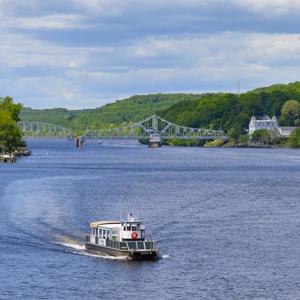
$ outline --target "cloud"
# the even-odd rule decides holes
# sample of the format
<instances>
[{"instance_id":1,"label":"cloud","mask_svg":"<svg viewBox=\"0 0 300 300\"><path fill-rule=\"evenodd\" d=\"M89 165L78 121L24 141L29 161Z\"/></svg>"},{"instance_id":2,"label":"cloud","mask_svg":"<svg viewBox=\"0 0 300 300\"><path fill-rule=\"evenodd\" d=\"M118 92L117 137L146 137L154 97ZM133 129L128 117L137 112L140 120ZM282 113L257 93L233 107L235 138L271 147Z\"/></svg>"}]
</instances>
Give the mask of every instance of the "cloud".
<instances>
[{"instance_id":1,"label":"cloud","mask_svg":"<svg viewBox=\"0 0 300 300\"><path fill-rule=\"evenodd\" d=\"M11 73L3 72L2 77L6 78L6 86L12 86L13 95L18 99L24 98L26 102L38 107L45 106L66 106L72 108L91 106L99 106L106 101L110 101L121 95L153 92L206 91L234 90L236 81L240 80L244 89L278 81L295 81L300 75L297 67L300 63L300 41L298 35L282 34L269 35L265 34L248 34L227 32L216 35L196 36L156 37L146 38L129 45L122 45L118 47L99 47L67 48L38 41L29 41L21 37L12 37L16 44L9 48L1 47L1 57L5 56L9 58L2 70L11 70ZM0 90L6 90L3 83ZM40 96L38 104L36 98Z\"/></svg>"},{"instance_id":2,"label":"cloud","mask_svg":"<svg viewBox=\"0 0 300 300\"><path fill-rule=\"evenodd\" d=\"M268 16L273 17L278 17L291 14L299 14L300 12L300 2L297 0L262 0L258 1L248 0L234 0L231 2L235 5L243 7L245 9L259 14Z\"/></svg>"},{"instance_id":3,"label":"cloud","mask_svg":"<svg viewBox=\"0 0 300 300\"><path fill-rule=\"evenodd\" d=\"M2 28L5 27L9 29L30 30L42 29L51 30L77 29L86 29L90 26L84 23L84 18L80 16L76 15L50 15L48 16L30 17L2 18L0 21L0 25Z\"/></svg>"},{"instance_id":4,"label":"cloud","mask_svg":"<svg viewBox=\"0 0 300 300\"><path fill-rule=\"evenodd\" d=\"M299 1L263 0L259 1L249 0L125 0L71 0L67 1L53 0L0 0L0 66L0 89L2 94L12 95L29 106L42 107L64 106L69 107L94 107L123 96L138 93L208 91L234 90L237 80L241 81L244 90L270 83L293 81L299 79L300 47L298 27L300 11Z\"/></svg>"}]
</instances>

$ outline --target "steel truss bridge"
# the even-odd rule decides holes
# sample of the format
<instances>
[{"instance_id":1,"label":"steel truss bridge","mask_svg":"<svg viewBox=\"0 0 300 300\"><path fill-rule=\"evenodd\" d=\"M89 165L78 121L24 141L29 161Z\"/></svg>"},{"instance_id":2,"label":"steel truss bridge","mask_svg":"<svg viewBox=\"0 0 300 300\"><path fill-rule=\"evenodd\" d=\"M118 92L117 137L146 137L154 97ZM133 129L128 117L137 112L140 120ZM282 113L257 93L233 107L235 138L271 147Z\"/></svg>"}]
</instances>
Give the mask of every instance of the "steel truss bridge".
<instances>
[{"instance_id":1,"label":"steel truss bridge","mask_svg":"<svg viewBox=\"0 0 300 300\"><path fill-rule=\"evenodd\" d=\"M154 134L158 136L163 140L171 139L190 140L214 140L218 139L227 140L228 138L226 134L222 130L218 130L195 128L181 126L170 122L154 114L150 117L140 122L134 123L134 124L119 128L106 128L86 131L85 136L89 138L110 139L149 139L150 135ZM18 123L25 136L32 137L68 137L76 135L73 131L63 127L51 124L39 122L26 122L22 121Z\"/></svg>"},{"instance_id":2,"label":"steel truss bridge","mask_svg":"<svg viewBox=\"0 0 300 300\"><path fill-rule=\"evenodd\" d=\"M73 131L68 129L61 126L48 123L40 122L20 121L19 123L18 121L18 126L26 137L61 137L63 138L75 136Z\"/></svg>"}]
</instances>

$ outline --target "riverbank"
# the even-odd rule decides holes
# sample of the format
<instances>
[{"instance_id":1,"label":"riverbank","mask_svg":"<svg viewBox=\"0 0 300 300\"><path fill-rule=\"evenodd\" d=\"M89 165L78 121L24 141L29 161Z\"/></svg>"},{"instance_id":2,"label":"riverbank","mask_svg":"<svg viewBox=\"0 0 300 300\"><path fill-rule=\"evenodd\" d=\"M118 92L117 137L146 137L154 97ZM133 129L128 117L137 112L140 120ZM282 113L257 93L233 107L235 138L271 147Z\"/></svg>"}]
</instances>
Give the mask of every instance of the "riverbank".
<instances>
[{"instance_id":1,"label":"riverbank","mask_svg":"<svg viewBox=\"0 0 300 300\"><path fill-rule=\"evenodd\" d=\"M215 141L208 142L198 141L194 141L196 142L191 141L187 143L186 141L180 142L170 143L166 142L162 144L165 145L175 147L188 147L209 148L250 148L257 149L261 148L266 149L270 148L275 149L280 149L284 148L289 149L296 148L298 147L291 147L286 144L277 144L271 145L259 144L247 143L249 144L232 142L233 141L226 142L217 140Z\"/></svg>"},{"instance_id":2,"label":"riverbank","mask_svg":"<svg viewBox=\"0 0 300 300\"><path fill-rule=\"evenodd\" d=\"M24 157L31 156L32 153L30 149L24 148L25 149L20 149L14 152L15 153L7 154L0 154L0 163L16 163L18 158Z\"/></svg>"}]
</instances>

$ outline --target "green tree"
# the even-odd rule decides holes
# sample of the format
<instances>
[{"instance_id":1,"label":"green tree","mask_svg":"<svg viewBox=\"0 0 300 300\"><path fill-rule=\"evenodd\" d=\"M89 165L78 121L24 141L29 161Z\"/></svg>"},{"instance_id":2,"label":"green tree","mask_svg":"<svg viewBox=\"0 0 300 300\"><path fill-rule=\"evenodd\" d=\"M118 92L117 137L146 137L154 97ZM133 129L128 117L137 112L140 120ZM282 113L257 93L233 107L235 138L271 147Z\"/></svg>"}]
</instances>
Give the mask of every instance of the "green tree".
<instances>
[{"instance_id":1,"label":"green tree","mask_svg":"<svg viewBox=\"0 0 300 300\"><path fill-rule=\"evenodd\" d=\"M296 128L296 130L295 128L289 137L288 139L288 143L287 141L289 147L295 148L299 148L300 146L300 128Z\"/></svg>"},{"instance_id":2,"label":"green tree","mask_svg":"<svg viewBox=\"0 0 300 300\"><path fill-rule=\"evenodd\" d=\"M22 139L22 134L20 130L17 125L17 121L19 118L19 113L21 109L21 104L14 104L11 98L6 97L6 98L0 100L0 152L6 152L10 153L19 148L20 147L25 146L25 142Z\"/></svg>"},{"instance_id":3,"label":"green tree","mask_svg":"<svg viewBox=\"0 0 300 300\"><path fill-rule=\"evenodd\" d=\"M272 139L271 132L265 129L261 129L253 132L251 136L251 141L256 144L265 145L270 145L272 141Z\"/></svg>"},{"instance_id":4,"label":"green tree","mask_svg":"<svg viewBox=\"0 0 300 300\"><path fill-rule=\"evenodd\" d=\"M281 112L281 121L285 123L287 125L291 125L289 126L295 125L296 122L297 124L299 119L300 121L300 104L298 101L294 100L288 100L290 101L286 101L283 106Z\"/></svg>"},{"instance_id":5,"label":"green tree","mask_svg":"<svg viewBox=\"0 0 300 300\"><path fill-rule=\"evenodd\" d=\"M239 138L239 142L244 145L247 145L249 140L249 135L247 134L243 134L245 135L240 135Z\"/></svg>"},{"instance_id":6,"label":"green tree","mask_svg":"<svg viewBox=\"0 0 300 300\"><path fill-rule=\"evenodd\" d=\"M237 140L238 142L241 133L240 131L240 127L236 126L229 129L231 130L228 131L228 135L230 139L236 142Z\"/></svg>"},{"instance_id":7,"label":"green tree","mask_svg":"<svg viewBox=\"0 0 300 300\"><path fill-rule=\"evenodd\" d=\"M20 121L19 115L20 115L22 109L22 105L19 103L14 103L12 98L10 97L7 97L0 99L0 109L5 110L3 111L8 111L11 115L14 121L16 122Z\"/></svg>"}]
</instances>

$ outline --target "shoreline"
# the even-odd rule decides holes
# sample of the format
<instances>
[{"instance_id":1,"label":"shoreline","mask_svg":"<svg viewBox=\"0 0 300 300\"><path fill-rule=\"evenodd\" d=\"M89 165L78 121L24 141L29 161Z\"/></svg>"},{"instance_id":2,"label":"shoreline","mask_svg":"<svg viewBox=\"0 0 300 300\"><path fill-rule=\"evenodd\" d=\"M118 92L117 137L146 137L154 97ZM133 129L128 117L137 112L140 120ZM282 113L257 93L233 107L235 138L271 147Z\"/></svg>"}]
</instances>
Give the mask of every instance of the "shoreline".
<instances>
[{"instance_id":1,"label":"shoreline","mask_svg":"<svg viewBox=\"0 0 300 300\"><path fill-rule=\"evenodd\" d=\"M0 154L0 163L16 163L19 158L31 156L32 155L32 151L26 148L9 154Z\"/></svg>"}]
</instances>

